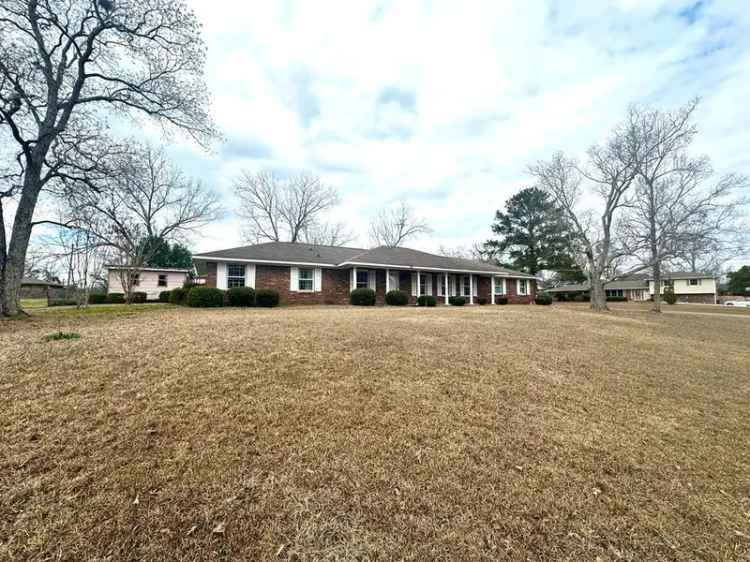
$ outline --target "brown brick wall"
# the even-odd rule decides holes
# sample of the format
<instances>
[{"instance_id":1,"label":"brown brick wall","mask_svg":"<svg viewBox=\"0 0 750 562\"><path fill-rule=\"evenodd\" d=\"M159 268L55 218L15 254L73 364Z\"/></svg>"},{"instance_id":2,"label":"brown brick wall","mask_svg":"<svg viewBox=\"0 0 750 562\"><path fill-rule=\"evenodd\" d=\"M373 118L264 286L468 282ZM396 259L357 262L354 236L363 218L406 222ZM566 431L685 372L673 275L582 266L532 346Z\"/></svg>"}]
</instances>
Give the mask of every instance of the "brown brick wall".
<instances>
[{"instance_id":1,"label":"brown brick wall","mask_svg":"<svg viewBox=\"0 0 750 562\"><path fill-rule=\"evenodd\" d=\"M256 276L255 285L257 289L267 288L279 291L281 303L286 304L347 304L349 300L351 270L322 269L322 291L317 293L303 293L289 291L290 275L290 267L262 265L258 264L256 268ZM531 281L531 296L517 297L515 280L508 279L506 285L508 292L507 296L510 303L527 304L533 301L535 290L535 282ZM477 296L474 303L481 297L492 303L490 277L474 276L477 283ZM411 271L399 271L399 286L390 289L398 289L408 294L410 304L416 304L416 297L411 294ZM376 274L376 303L381 305L385 303L386 270L374 270ZM438 286L443 274L429 273L424 275L432 277L432 287L431 294L435 296L439 305L445 304L444 297L438 295ZM215 262L207 262L207 287L216 287L217 266Z\"/></svg>"},{"instance_id":2,"label":"brown brick wall","mask_svg":"<svg viewBox=\"0 0 750 562\"><path fill-rule=\"evenodd\" d=\"M506 280L506 296L509 304L530 304L534 299L536 292L536 282L533 280L529 280L530 295L522 296L518 296L517 289L516 279L510 279L510 278ZM497 302L498 298L497 296L493 302ZM489 284L489 279L486 280Z\"/></svg>"},{"instance_id":3,"label":"brown brick wall","mask_svg":"<svg viewBox=\"0 0 750 562\"><path fill-rule=\"evenodd\" d=\"M678 302L688 303L703 304L715 304L715 297L713 293L707 294L678 294L677 297Z\"/></svg>"},{"instance_id":4,"label":"brown brick wall","mask_svg":"<svg viewBox=\"0 0 750 562\"><path fill-rule=\"evenodd\" d=\"M290 266L279 266L257 265L255 284L257 289L274 289L279 292L281 304L347 304L349 299L350 279L350 270L322 269L322 292L304 293L290 291Z\"/></svg>"}]
</instances>

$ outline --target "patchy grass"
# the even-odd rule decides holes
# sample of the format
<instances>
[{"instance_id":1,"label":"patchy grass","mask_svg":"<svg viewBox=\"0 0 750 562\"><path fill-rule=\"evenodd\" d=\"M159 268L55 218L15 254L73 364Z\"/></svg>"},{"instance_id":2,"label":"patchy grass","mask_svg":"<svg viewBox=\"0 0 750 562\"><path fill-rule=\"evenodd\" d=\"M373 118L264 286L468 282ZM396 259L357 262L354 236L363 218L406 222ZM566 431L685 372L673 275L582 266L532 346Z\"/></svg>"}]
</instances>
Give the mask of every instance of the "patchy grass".
<instances>
[{"instance_id":1,"label":"patchy grass","mask_svg":"<svg viewBox=\"0 0 750 562\"><path fill-rule=\"evenodd\" d=\"M61 318L41 315L29 322L0 324L0 348L3 444L0 448L0 560L590 560L747 560L750 555L750 355L747 319L728 315L666 314L657 317L632 308L601 316L578 307L486 306L469 308L320 308L188 310L172 309L134 316L82 315ZM51 328L78 332L85 338L62 346L46 346L41 339Z\"/></svg>"},{"instance_id":2,"label":"patchy grass","mask_svg":"<svg viewBox=\"0 0 750 562\"><path fill-rule=\"evenodd\" d=\"M46 335L43 340L49 342L54 341L73 340L80 339L80 334L73 332L65 332L59 331L54 333Z\"/></svg>"},{"instance_id":3,"label":"patchy grass","mask_svg":"<svg viewBox=\"0 0 750 562\"><path fill-rule=\"evenodd\" d=\"M47 298L41 298L39 299L21 299L20 303L22 308L27 311L35 309L47 308Z\"/></svg>"},{"instance_id":4,"label":"patchy grass","mask_svg":"<svg viewBox=\"0 0 750 562\"><path fill-rule=\"evenodd\" d=\"M148 312L161 311L175 307L175 304L155 303L133 304L113 304L91 305L79 308L74 306L48 307L42 310L36 310L28 311L33 315L37 315L41 316L46 315L53 316L57 318L64 317L71 317L93 315L105 315L110 317L123 316L130 316Z\"/></svg>"}]
</instances>

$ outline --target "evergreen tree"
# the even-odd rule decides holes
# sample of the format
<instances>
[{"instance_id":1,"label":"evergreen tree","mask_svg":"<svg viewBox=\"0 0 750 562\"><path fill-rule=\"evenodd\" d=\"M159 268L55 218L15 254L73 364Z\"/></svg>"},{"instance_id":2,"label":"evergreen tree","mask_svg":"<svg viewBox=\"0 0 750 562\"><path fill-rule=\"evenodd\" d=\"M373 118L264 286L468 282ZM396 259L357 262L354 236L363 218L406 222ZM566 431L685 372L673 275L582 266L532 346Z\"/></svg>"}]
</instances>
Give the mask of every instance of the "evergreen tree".
<instances>
[{"instance_id":1,"label":"evergreen tree","mask_svg":"<svg viewBox=\"0 0 750 562\"><path fill-rule=\"evenodd\" d=\"M522 190L508 200L505 205L505 212L497 210L492 229L497 238L487 241L484 245L485 252L493 256L497 263L535 275L544 270L556 271L560 279L566 281L577 281L585 279L571 252L571 239L568 226L561 213L542 190L534 187Z\"/></svg>"},{"instance_id":2,"label":"evergreen tree","mask_svg":"<svg viewBox=\"0 0 750 562\"><path fill-rule=\"evenodd\" d=\"M750 266L745 265L734 272L728 274L729 278L728 289L729 294L738 295L750 295Z\"/></svg>"},{"instance_id":3,"label":"evergreen tree","mask_svg":"<svg viewBox=\"0 0 750 562\"><path fill-rule=\"evenodd\" d=\"M153 237L144 239L143 244L146 244L146 249L142 254L148 256L148 265L152 267L175 268L192 268L192 255L189 249L185 246L177 242L172 244L161 238Z\"/></svg>"}]
</instances>

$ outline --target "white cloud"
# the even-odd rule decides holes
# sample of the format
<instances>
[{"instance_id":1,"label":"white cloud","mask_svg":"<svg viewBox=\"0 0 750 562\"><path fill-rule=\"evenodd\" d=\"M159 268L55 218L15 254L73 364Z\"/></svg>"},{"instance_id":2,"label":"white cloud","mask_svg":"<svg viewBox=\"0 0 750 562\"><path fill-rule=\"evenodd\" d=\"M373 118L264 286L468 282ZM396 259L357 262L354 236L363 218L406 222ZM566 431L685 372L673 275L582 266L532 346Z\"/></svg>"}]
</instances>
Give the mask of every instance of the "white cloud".
<instances>
[{"instance_id":1,"label":"white cloud","mask_svg":"<svg viewBox=\"0 0 750 562\"><path fill-rule=\"evenodd\" d=\"M750 173L750 114L744 108L750 93L750 16L744 2L628 0L577 2L291 2L211 2L192 0L191 4L202 22L209 51L208 82L213 94L214 113L229 142L210 156L181 147L175 156L224 192L231 208L231 179L241 168L313 171L341 190L342 204L333 218L344 221L360 236L358 244L367 244L367 219L382 205L405 197L434 227L434 234L414 244L424 249L463 245L486 238L494 212L510 195L530 181L525 166L560 149L577 156L607 133L633 101L674 107L699 94L704 100L697 120L702 132L696 150L711 155L718 171ZM197 246L202 250L241 243L239 221L231 217L207 230Z\"/></svg>"}]
</instances>

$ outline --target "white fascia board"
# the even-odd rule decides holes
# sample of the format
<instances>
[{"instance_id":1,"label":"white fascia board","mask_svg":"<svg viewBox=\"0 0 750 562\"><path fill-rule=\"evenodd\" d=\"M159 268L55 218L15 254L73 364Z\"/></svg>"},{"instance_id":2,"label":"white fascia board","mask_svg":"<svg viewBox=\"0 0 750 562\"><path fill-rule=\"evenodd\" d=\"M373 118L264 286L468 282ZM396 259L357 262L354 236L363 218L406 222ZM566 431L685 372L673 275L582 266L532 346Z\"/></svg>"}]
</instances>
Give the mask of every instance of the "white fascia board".
<instances>
[{"instance_id":1,"label":"white fascia board","mask_svg":"<svg viewBox=\"0 0 750 562\"><path fill-rule=\"evenodd\" d=\"M104 268L110 271L132 270L136 270L140 272L166 272L185 273L189 273L193 269L177 268L167 268L143 267L139 267L131 266L133 267L113 266L104 266Z\"/></svg>"},{"instance_id":2,"label":"white fascia board","mask_svg":"<svg viewBox=\"0 0 750 562\"><path fill-rule=\"evenodd\" d=\"M278 265L301 266L337 268L336 264L325 263L307 262L284 261L274 260L251 259L231 258L218 257L199 255L193 255L194 260L236 263L244 263L265 264Z\"/></svg>"},{"instance_id":3,"label":"white fascia board","mask_svg":"<svg viewBox=\"0 0 750 562\"><path fill-rule=\"evenodd\" d=\"M452 273L460 273L511 278L528 279L537 279L533 276L513 274L497 271L498 272L475 270L454 269L444 268L424 267L405 265L385 264L357 262L342 262L339 267L349 266L358 267L374 267L396 269L402 269L418 271L430 271Z\"/></svg>"}]
</instances>

